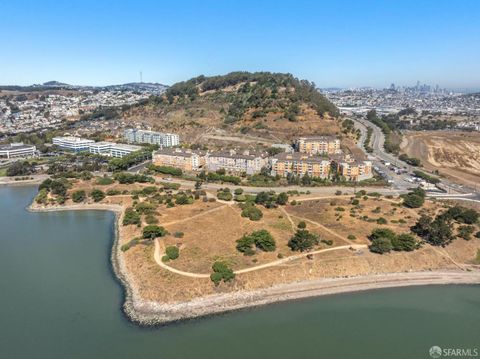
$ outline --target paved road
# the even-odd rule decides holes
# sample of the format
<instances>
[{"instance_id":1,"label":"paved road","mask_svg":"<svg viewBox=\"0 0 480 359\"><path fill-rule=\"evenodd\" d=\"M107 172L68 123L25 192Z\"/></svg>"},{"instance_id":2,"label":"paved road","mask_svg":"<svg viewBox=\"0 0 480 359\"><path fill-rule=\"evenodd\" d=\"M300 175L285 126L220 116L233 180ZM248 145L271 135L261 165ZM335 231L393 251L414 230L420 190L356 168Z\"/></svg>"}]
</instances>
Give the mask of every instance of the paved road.
<instances>
[{"instance_id":1,"label":"paved road","mask_svg":"<svg viewBox=\"0 0 480 359\"><path fill-rule=\"evenodd\" d=\"M400 192L404 192L410 188L416 185L409 181L410 175L414 168L393 155L384 151L385 136L379 127L364 119L351 118L354 122L356 127L362 132L361 140L357 145L365 151L364 144L368 127L372 128L371 146L374 152L369 156L375 166L385 173L387 180L393 180L392 187ZM480 193L474 189L468 188L451 182L442 178L441 181L441 186L448 192L443 194L430 193L431 197L436 197L456 199L460 198L471 201L480 202ZM384 162L389 162L396 167L405 169L409 172L405 174L397 174L385 165Z\"/></svg>"}]
</instances>

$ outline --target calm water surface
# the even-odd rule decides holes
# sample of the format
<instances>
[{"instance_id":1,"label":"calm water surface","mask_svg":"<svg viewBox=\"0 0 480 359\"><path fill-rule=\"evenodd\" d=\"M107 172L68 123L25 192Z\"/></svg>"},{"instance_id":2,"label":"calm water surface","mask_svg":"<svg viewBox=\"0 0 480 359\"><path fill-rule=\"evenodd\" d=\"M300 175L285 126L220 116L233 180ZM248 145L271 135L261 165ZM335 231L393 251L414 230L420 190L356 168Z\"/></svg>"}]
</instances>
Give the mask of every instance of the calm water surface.
<instances>
[{"instance_id":1,"label":"calm water surface","mask_svg":"<svg viewBox=\"0 0 480 359\"><path fill-rule=\"evenodd\" d=\"M109 257L112 243L114 215L100 211L84 212L28 213L24 209L34 195L35 189L30 187L0 188L0 359L49 358L95 358L293 358L429 358L428 349L434 345L453 348L480 348L480 288L475 286L440 286L392 289L317 298L281 304L153 329L140 328L130 323L124 318L120 309L122 292L109 267Z\"/></svg>"}]
</instances>

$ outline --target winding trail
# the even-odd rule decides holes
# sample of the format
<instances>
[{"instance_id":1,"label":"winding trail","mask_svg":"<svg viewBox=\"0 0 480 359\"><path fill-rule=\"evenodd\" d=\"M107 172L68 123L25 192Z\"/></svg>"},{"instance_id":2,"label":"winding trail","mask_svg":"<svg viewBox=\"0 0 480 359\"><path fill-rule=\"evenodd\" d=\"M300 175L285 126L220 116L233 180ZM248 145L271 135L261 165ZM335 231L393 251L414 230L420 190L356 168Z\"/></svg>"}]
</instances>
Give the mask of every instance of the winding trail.
<instances>
[{"instance_id":1,"label":"winding trail","mask_svg":"<svg viewBox=\"0 0 480 359\"><path fill-rule=\"evenodd\" d=\"M280 259L271 262L256 266L235 271L233 273L238 274L246 273L280 265L288 262L306 257L309 255L313 255L328 252L345 249L356 250L365 249L369 246L365 245L345 245L336 247L301 253ZM162 261L162 257L164 254L161 248L164 247L160 244L159 239L155 239L155 245L154 258L157 264L161 267L171 272L181 275L193 278L209 278L211 274L205 274L188 272L176 269L168 265Z\"/></svg>"}]
</instances>

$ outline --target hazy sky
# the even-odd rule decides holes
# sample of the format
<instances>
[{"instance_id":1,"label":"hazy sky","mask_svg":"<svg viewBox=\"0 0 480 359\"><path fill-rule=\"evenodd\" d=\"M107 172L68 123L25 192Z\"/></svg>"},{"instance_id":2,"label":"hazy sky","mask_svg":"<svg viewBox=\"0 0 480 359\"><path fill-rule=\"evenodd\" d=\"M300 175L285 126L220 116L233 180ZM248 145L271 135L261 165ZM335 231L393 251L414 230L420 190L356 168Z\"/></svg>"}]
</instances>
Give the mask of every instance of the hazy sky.
<instances>
[{"instance_id":1,"label":"hazy sky","mask_svg":"<svg viewBox=\"0 0 480 359\"><path fill-rule=\"evenodd\" d=\"M139 70L143 71L143 81L170 84L201 74L212 75L238 70L286 72L314 81L320 87L387 86L391 83L409 85L419 81L446 87L480 87L480 1L470 0L325 1L239 1L229 0L207 1L119 1L21 1L0 1L0 84L31 84L53 80L82 85L101 85L139 81Z\"/></svg>"}]
</instances>

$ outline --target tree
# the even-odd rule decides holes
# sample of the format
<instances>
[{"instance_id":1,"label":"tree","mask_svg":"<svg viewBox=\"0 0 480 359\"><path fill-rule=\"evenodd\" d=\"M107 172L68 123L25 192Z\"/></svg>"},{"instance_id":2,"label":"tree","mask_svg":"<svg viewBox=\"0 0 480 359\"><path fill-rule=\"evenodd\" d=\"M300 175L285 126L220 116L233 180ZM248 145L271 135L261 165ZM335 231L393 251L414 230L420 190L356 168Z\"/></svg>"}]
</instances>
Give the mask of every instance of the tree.
<instances>
[{"instance_id":1,"label":"tree","mask_svg":"<svg viewBox=\"0 0 480 359\"><path fill-rule=\"evenodd\" d=\"M148 239L152 239L165 236L167 232L164 227L163 227L156 225L147 225L147 226L143 228L143 238Z\"/></svg>"},{"instance_id":2,"label":"tree","mask_svg":"<svg viewBox=\"0 0 480 359\"><path fill-rule=\"evenodd\" d=\"M301 229L305 229L307 226L305 221L300 221L297 226L297 228Z\"/></svg>"},{"instance_id":3,"label":"tree","mask_svg":"<svg viewBox=\"0 0 480 359\"><path fill-rule=\"evenodd\" d=\"M300 251L302 252L311 249L315 245L319 243L318 235L308 232L310 231L303 229L298 229L293 237L289 240L288 245L293 251Z\"/></svg>"},{"instance_id":4,"label":"tree","mask_svg":"<svg viewBox=\"0 0 480 359\"><path fill-rule=\"evenodd\" d=\"M282 192L277 196L276 203L280 205L284 205L288 203L288 201L289 197L287 193L283 192Z\"/></svg>"},{"instance_id":5,"label":"tree","mask_svg":"<svg viewBox=\"0 0 480 359\"><path fill-rule=\"evenodd\" d=\"M475 227L470 225L463 225L458 227L458 237L462 238L466 240L470 240L473 233L474 233L475 229Z\"/></svg>"},{"instance_id":6,"label":"tree","mask_svg":"<svg viewBox=\"0 0 480 359\"><path fill-rule=\"evenodd\" d=\"M393 246L393 250L398 251L413 251L417 246L417 242L415 238L415 237L408 233L404 233L397 236L391 240L392 246Z\"/></svg>"},{"instance_id":7,"label":"tree","mask_svg":"<svg viewBox=\"0 0 480 359\"><path fill-rule=\"evenodd\" d=\"M268 252L275 251L276 247L276 243L272 235L266 230L261 229L263 230L255 231L248 235L244 235L241 239L237 240L237 244L236 248L238 250L246 255L251 255L256 254L252 248L253 244L260 250Z\"/></svg>"},{"instance_id":8,"label":"tree","mask_svg":"<svg viewBox=\"0 0 480 359\"><path fill-rule=\"evenodd\" d=\"M141 221L140 215L134 209L130 207L128 207L125 211L123 219L123 224L124 226L133 224L140 225Z\"/></svg>"},{"instance_id":9,"label":"tree","mask_svg":"<svg viewBox=\"0 0 480 359\"><path fill-rule=\"evenodd\" d=\"M418 208L423 206L425 199L425 198L420 196L420 195L414 193L410 193L406 195L405 196L403 202L404 206L411 208Z\"/></svg>"},{"instance_id":10,"label":"tree","mask_svg":"<svg viewBox=\"0 0 480 359\"><path fill-rule=\"evenodd\" d=\"M102 191L98 189L93 189L92 193L91 191L91 196L95 202L99 202L105 198L105 193Z\"/></svg>"},{"instance_id":11,"label":"tree","mask_svg":"<svg viewBox=\"0 0 480 359\"><path fill-rule=\"evenodd\" d=\"M235 278L235 274L231 268L229 268L227 264L223 262L217 261L212 266L213 273L210 275L210 279L217 285L223 280L224 282L228 282L234 279Z\"/></svg>"},{"instance_id":12,"label":"tree","mask_svg":"<svg viewBox=\"0 0 480 359\"><path fill-rule=\"evenodd\" d=\"M179 256L179 248L176 246L167 246L166 249L166 257L167 255L169 260L174 260L178 258Z\"/></svg>"},{"instance_id":13,"label":"tree","mask_svg":"<svg viewBox=\"0 0 480 359\"><path fill-rule=\"evenodd\" d=\"M430 227L433 220L430 216L425 215L421 215L419 219L415 224L415 225L410 228L412 232L423 238L427 236L428 235L430 231Z\"/></svg>"},{"instance_id":14,"label":"tree","mask_svg":"<svg viewBox=\"0 0 480 359\"><path fill-rule=\"evenodd\" d=\"M253 221L257 221L261 219L263 216L263 214L261 210L253 205L248 205L242 210L241 215L242 217L246 217Z\"/></svg>"},{"instance_id":15,"label":"tree","mask_svg":"<svg viewBox=\"0 0 480 359\"><path fill-rule=\"evenodd\" d=\"M86 194L84 190L79 190L72 193L72 201L76 203L83 202L86 198Z\"/></svg>"},{"instance_id":16,"label":"tree","mask_svg":"<svg viewBox=\"0 0 480 359\"><path fill-rule=\"evenodd\" d=\"M425 239L429 243L433 245L440 246L445 246L453 240L453 234L451 229L451 225L445 221L437 217L431 224L429 232Z\"/></svg>"},{"instance_id":17,"label":"tree","mask_svg":"<svg viewBox=\"0 0 480 359\"><path fill-rule=\"evenodd\" d=\"M380 238L375 238L373 239L371 244L369 247L370 251L372 252L381 254L390 252L393 248L392 242L389 238L385 237L378 237Z\"/></svg>"},{"instance_id":18,"label":"tree","mask_svg":"<svg viewBox=\"0 0 480 359\"><path fill-rule=\"evenodd\" d=\"M27 161L18 161L16 162L15 162L7 168L6 175L9 176L23 176L28 175L34 173L35 166L29 162Z\"/></svg>"},{"instance_id":19,"label":"tree","mask_svg":"<svg viewBox=\"0 0 480 359\"><path fill-rule=\"evenodd\" d=\"M373 242L375 239L382 238L386 238L390 240L394 239L396 235L391 229L385 228L378 228L374 229L368 238Z\"/></svg>"}]
</instances>

